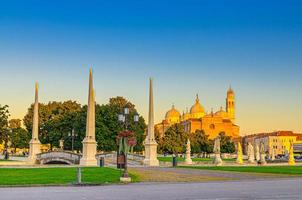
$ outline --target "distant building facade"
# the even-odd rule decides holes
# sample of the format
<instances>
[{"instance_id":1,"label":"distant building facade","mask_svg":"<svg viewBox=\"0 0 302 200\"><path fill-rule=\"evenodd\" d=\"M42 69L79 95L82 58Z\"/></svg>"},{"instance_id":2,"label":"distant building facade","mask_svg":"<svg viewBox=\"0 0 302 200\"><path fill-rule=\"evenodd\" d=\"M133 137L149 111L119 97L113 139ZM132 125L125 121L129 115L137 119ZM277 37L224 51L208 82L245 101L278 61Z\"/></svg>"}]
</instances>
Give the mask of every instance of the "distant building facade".
<instances>
[{"instance_id":1,"label":"distant building facade","mask_svg":"<svg viewBox=\"0 0 302 200\"><path fill-rule=\"evenodd\" d=\"M294 133L291 131L277 131L275 132L254 134L242 137L242 142L244 147L245 153L247 150L247 145L250 141L250 143L255 146L258 145L262 142L263 142L265 150L265 152L269 155L287 155L290 149L290 145L292 144L297 147L294 149L299 149L299 148L302 144L302 134L298 133Z\"/></svg>"},{"instance_id":2,"label":"distant building facade","mask_svg":"<svg viewBox=\"0 0 302 200\"><path fill-rule=\"evenodd\" d=\"M206 113L204 108L201 104L198 95L196 97L195 104L191 107L190 112L187 110L181 115L179 111L173 105L171 109L166 113L165 118L162 122L155 125L155 129L157 133L159 133L162 138L167 129L172 125L178 123L182 125L187 133L192 133L198 130L202 130L208 135L210 139L214 139L219 133L223 132L227 135L233 138L239 137L239 127L235 123L235 96L233 91L230 87L227 93L226 104L225 111L221 106L220 110L214 113L213 110L209 113Z\"/></svg>"}]
</instances>

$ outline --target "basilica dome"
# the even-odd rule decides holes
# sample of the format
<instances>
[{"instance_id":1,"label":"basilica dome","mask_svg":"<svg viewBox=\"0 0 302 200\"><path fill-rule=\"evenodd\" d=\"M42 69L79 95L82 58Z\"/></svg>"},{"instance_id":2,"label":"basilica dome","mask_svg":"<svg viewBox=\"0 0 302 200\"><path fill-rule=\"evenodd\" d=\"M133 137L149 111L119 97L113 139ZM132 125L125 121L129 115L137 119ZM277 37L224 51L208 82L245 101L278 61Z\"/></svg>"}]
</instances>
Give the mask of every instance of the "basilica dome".
<instances>
[{"instance_id":1,"label":"basilica dome","mask_svg":"<svg viewBox=\"0 0 302 200\"><path fill-rule=\"evenodd\" d=\"M222 106L219 112L218 110L215 114L217 116L219 116L224 119L228 119L229 117L228 113L222 109Z\"/></svg>"},{"instance_id":2,"label":"basilica dome","mask_svg":"<svg viewBox=\"0 0 302 200\"><path fill-rule=\"evenodd\" d=\"M181 115L179 111L175 109L175 108L174 104L171 109L166 113L165 117L166 121L168 121L170 123L179 123L180 121L180 119Z\"/></svg>"},{"instance_id":3,"label":"basilica dome","mask_svg":"<svg viewBox=\"0 0 302 200\"><path fill-rule=\"evenodd\" d=\"M205 111L201 104L200 104L199 100L198 95L197 95L195 104L191 107L190 112L191 116L194 118L200 118L204 116L205 115Z\"/></svg>"}]
</instances>

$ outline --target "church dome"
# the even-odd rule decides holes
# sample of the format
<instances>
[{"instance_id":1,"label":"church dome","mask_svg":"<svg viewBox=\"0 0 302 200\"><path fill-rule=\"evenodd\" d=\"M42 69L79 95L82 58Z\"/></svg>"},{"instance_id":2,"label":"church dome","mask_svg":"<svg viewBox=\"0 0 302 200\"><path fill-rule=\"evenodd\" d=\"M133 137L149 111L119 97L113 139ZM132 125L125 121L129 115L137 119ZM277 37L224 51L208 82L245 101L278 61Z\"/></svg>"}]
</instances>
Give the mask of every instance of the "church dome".
<instances>
[{"instance_id":1,"label":"church dome","mask_svg":"<svg viewBox=\"0 0 302 200\"><path fill-rule=\"evenodd\" d=\"M178 123L180 120L181 115L179 111L175 109L175 108L174 104L171 109L167 112L165 116L166 120L170 123Z\"/></svg>"},{"instance_id":2,"label":"church dome","mask_svg":"<svg viewBox=\"0 0 302 200\"><path fill-rule=\"evenodd\" d=\"M228 119L229 117L228 113L222 109L222 106L219 112L218 110L215 114L217 116L219 116L223 118L224 119Z\"/></svg>"},{"instance_id":3,"label":"church dome","mask_svg":"<svg viewBox=\"0 0 302 200\"><path fill-rule=\"evenodd\" d=\"M195 104L191 107L190 112L193 118L200 118L204 116L205 115L205 111L201 104L200 104L199 100L198 95L197 95Z\"/></svg>"}]
</instances>

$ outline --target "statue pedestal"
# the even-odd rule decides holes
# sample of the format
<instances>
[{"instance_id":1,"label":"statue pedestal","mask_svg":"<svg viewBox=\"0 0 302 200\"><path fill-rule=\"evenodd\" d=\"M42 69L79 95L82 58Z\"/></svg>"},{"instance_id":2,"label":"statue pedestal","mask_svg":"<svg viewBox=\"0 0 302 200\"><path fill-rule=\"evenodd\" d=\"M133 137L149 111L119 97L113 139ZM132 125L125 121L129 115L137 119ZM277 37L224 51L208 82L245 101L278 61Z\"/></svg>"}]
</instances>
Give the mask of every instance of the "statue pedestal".
<instances>
[{"instance_id":1,"label":"statue pedestal","mask_svg":"<svg viewBox=\"0 0 302 200\"><path fill-rule=\"evenodd\" d=\"M130 183L131 181L131 177L120 177L120 182L125 183Z\"/></svg>"},{"instance_id":2,"label":"statue pedestal","mask_svg":"<svg viewBox=\"0 0 302 200\"><path fill-rule=\"evenodd\" d=\"M155 142L146 142L145 145L145 159L143 160L143 164L146 166L159 166L159 160L157 158L157 143Z\"/></svg>"},{"instance_id":3,"label":"statue pedestal","mask_svg":"<svg viewBox=\"0 0 302 200\"><path fill-rule=\"evenodd\" d=\"M248 163L252 164L255 163L255 159L253 157L249 157L248 159Z\"/></svg>"},{"instance_id":4,"label":"statue pedestal","mask_svg":"<svg viewBox=\"0 0 302 200\"><path fill-rule=\"evenodd\" d=\"M37 154L41 153L40 145L41 145L40 141L37 139L32 139L29 144L30 145L29 150L29 155L27 161L28 163L33 164L37 164L37 159L36 161L37 155Z\"/></svg>"},{"instance_id":5,"label":"statue pedestal","mask_svg":"<svg viewBox=\"0 0 302 200\"><path fill-rule=\"evenodd\" d=\"M243 160L241 156L239 154L236 160L236 163L239 164L243 164Z\"/></svg>"},{"instance_id":6,"label":"statue pedestal","mask_svg":"<svg viewBox=\"0 0 302 200\"><path fill-rule=\"evenodd\" d=\"M185 162L185 164L192 165L193 163L191 157L191 155L188 151L188 153L186 153Z\"/></svg>"},{"instance_id":7,"label":"statue pedestal","mask_svg":"<svg viewBox=\"0 0 302 200\"><path fill-rule=\"evenodd\" d=\"M259 160L260 164L261 165L266 165L267 163L265 158L266 156L266 154L261 154L260 157L260 162Z\"/></svg>"},{"instance_id":8,"label":"statue pedestal","mask_svg":"<svg viewBox=\"0 0 302 200\"><path fill-rule=\"evenodd\" d=\"M215 164L217 166L222 166L223 162L221 158L220 153L215 153L215 158L214 156L213 164Z\"/></svg>"},{"instance_id":9,"label":"statue pedestal","mask_svg":"<svg viewBox=\"0 0 302 200\"><path fill-rule=\"evenodd\" d=\"M83 166L97 166L96 152L97 150L97 144L95 140L95 139L90 138L86 137L83 141L83 152L82 157L80 161L80 165Z\"/></svg>"}]
</instances>

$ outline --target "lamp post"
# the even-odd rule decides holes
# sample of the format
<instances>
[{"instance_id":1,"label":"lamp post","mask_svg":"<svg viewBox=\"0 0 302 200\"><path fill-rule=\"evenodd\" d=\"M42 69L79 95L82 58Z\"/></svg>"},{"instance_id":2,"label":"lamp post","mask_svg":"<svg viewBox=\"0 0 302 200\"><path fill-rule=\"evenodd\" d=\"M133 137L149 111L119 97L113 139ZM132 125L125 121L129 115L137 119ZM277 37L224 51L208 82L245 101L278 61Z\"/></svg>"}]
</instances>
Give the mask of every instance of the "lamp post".
<instances>
[{"instance_id":1,"label":"lamp post","mask_svg":"<svg viewBox=\"0 0 302 200\"><path fill-rule=\"evenodd\" d=\"M74 140L76 136L77 138L77 135L74 130L73 128L71 132L71 133L68 134L69 137L71 137L71 142L72 148L71 146L72 153L74 150Z\"/></svg>"},{"instance_id":2,"label":"lamp post","mask_svg":"<svg viewBox=\"0 0 302 200\"><path fill-rule=\"evenodd\" d=\"M118 121L122 123L124 127L124 131L128 131L129 121L129 116L130 114L128 106L124 107L123 112L118 115ZM122 177L125 181L126 179L128 180L129 178L127 166L127 152L124 151L123 153L124 159L124 172ZM139 120L139 115L135 113L133 117L133 120L136 124ZM119 153L118 154L119 156Z\"/></svg>"}]
</instances>

